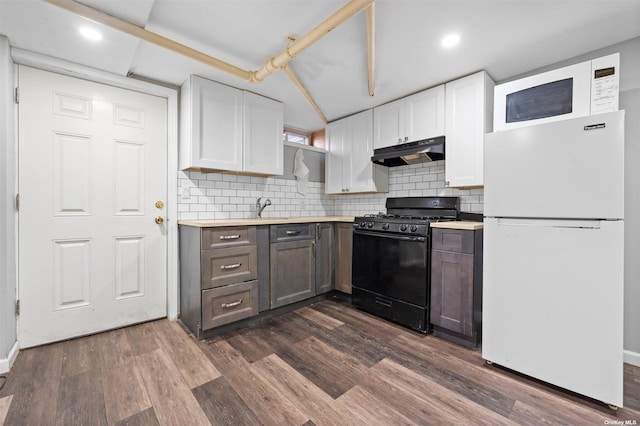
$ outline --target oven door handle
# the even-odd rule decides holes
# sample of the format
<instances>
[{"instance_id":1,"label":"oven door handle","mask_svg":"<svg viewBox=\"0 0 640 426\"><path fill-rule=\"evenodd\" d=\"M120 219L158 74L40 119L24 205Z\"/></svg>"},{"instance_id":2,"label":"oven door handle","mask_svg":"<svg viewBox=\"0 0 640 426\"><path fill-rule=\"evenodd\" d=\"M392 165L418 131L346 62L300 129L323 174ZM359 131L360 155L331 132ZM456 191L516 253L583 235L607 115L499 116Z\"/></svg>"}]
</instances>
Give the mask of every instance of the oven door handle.
<instances>
[{"instance_id":1,"label":"oven door handle","mask_svg":"<svg viewBox=\"0 0 640 426\"><path fill-rule=\"evenodd\" d=\"M362 230L354 230L354 235L364 235L369 236L386 238L396 240L416 242L425 242L428 238L421 236L411 236L401 235L390 233L384 233L374 232Z\"/></svg>"}]
</instances>

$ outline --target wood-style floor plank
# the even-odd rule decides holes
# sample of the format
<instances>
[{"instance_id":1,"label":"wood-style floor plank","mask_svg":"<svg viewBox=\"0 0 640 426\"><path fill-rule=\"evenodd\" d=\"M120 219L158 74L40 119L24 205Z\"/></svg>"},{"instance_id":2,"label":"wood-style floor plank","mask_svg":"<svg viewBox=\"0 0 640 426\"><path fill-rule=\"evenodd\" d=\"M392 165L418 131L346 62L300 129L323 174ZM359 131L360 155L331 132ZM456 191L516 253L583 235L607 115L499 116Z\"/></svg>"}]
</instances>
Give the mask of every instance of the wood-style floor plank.
<instances>
[{"instance_id":1,"label":"wood-style floor plank","mask_svg":"<svg viewBox=\"0 0 640 426\"><path fill-rule=\"evenodd\" d=\"M145 353L153 352L155 350L160 349L160 344L158 341L158 337L155 331L154 322L147 322L141 324L135 325L124 329L130 345L133 355L139 355Z\"/></svg>"},{"instance_id":2,"label":"wood-style floor plank","mask_svg":"<svg viewBox=\"0 0 640 426\"><path fill-rule=\"evenodd\" d=\"M37 425L55 422L57 407L55 395L57 395L60 385L60 380L62 365L62 345L58 343L49 345L25 350L20 353L16 362L21 370L15 378L13 374L9 376L3 392L9 392L14 395L5 419L5 425Z\"/></svg>"},{"instance_id":3,"label":"wood-style floor plank","mask_svg":"<svg viewBox=\"0 0 640 426\"><path fill-rule=\"evenodd\" d=\"M349 407L353 415L352 420L354 425L413 425L424 424L423 422L417 423L409 419L391 405L384 395L377 396L365 390L358 386L356 386L337 399L340 402Z\"/></svg>"},{"instance_id":4,"label":"wood-style floor plank","mask_svg":"<svg viewBox=\"0 0 640 426\"><path fill-rule=\"evenodd\" d=\"M169 355L173 362L177 367L188 386L192 389L200 385L220 377L221 373L217 370L201 349L194 345L190 337L183 333L181 328L177 323L166 320L161 320L153 323L154 329L158 337L165 352Z\"/></svg>"},{"instance_id":5,"label":"wood-style floor plank","mask_svg":"<svg viewBox=\"0 0 640 426\"><path fill-rule=\"evenodd\" d=\"M234 371L226 377L231 386L258 418L260 422L266 425L292 425L303 424L310 419L304 414L290 401L269 383L253 373L250 367L246 369L238 369Z\"/></svg>"},{"instance_id":6,"label":"wood-style floor plank","mask_svg":"<svg viewBox=\"0 0 640 426\"><path fill-rule=\"evenodd\" d=\"M365 366L349 355L341 352L314 337L310 337L285 351L279 351L277 355L283 359L301 374L334 399L338 397L356 385L359 377L365 373Z\"/></svg>"},{"instance_id":7,"label":"wood-style floor plank","mask_svg":"<svg viewBox=\"0 0 640 426\"><path fill-rule=\"evenodd\" d=\"M4 425L7 414L13 398L13 395L11 395L6 397L0 398L0 425Z\"/></svg>"},{"instance_id":8,"label":"wood-style floor plank","mask_svg":"<svg viewBox=\"0 0 640 426\"><path fill-rule=\"evenodd\" d=\"M507 418L480 405L464 399L461 395L448 389L443 386L388 359L385 359L370 369L371 376L385 382L390 388L387 393L392 400L402 393L411 401L413 396L414 404L409 403L400 405L408 412L415 411L414 415L420 415L423 410L428 410L425 414L427 418L444 423L450 422L463 424L469 419L474 419L474 425L514 425ZM374 389L381 389L377 385Z\"/></svg>"},{"instance_id":9,"label":"wood-style floor plank","mask_svg":"<svg viewBox=\"0 0 640 426\"><path fill-rule=\"evenodd\" d=\"M228 343L240 353L241 353L246 360L251 363L261 359L275 352L275 350L266 337L265 330L262 326L261 328L252 328L235 333L236 334L227 339Z\"/></svg>"},{"instance_id":10,"label":"wood-style floor plank","mask_svg":"<svg viewBox=\"0 0 640 426\"><path fill-rule=\"evenodd\" d=\"M156 416L153 408L150 408L141 412L140 412L118 422L115 426L160 426L160 425Z\"/></svg>"},{"instance_id":11,"label":"wood-style floor plank","mask_svg":"<svg viewBox=\"0 0 640 426\"><path fill-rule=\"evenodd\" d=\"M152 407L146 388L139 370L128 339L124 330L120 329L100 334L95 336L100 355L100 362L102 378L102 383L106 414L108 423L113 424Z\"/></svg>"},{"instance_id":12,"label":"wood-style floor plank","mask_svg":"<svg viewBox=\"0 0 640 426\"><path fill-rule=\"evenodd\" d=\"M252 371L260 376L274 387L290 401L316 425L336 425L344 423L346 419L351 418L353 413L340 402L333 399L321 389L316 386L275 354L274 354L252 364Z\"/></svg>"},{"instance_id":13,"label":"wood-style floor plank","mask_svg":"<svg viewBox=\"0 0 640 426\"><path fill-rule=\"evenodd\" d=\"M152 352L135 356L142 376L159 423L165 425L178 425L182 424L195 425L208 425L209 421L173 362L163 349L159 349Z\"/></svg>"},{"instance_id":14,"label":"wood-style floor plank","mask_svg":"<svg viewBox=\"0 0 640 426\"><path fill-rule=\"evenodd\" d=\"M304 307L295 311L295 313L317 323L322 326L328 329L334 329L344 324L343 322L332 317L328 315L324 314L317 310L312 309L309 307Z\"/></svg>"},{"instance_id":15,"label":"wood-style floor plank","mask_svg":"<svg viewBox=\"0 0 640 426\"><path fill-rule=\"evenodd\" d=\"M0 391L0 424L37 426L88 424L94 425L237 424L351 425L444 424L600 424L640 420L640 368L626 364L624 368L624 407L614 412L601 403L500 367L486 365L479 350L472 350L433 336L417 333L359 311L343 301L330 299L200 342L188 333L181 324L162 320L60 343L20 351L6 384Z\"/></svg>"},{"instance_id":16,"label":"wood-style floor plank","mask_svg":"<svg viewBox=\"0 0 640 426\"><path fill-rule=\"evenodd\" d=\"M224 377L220 377L191 390L212 425L261 425L259 419L229 384Z\"/></svg>"},{"instance_id":17,"label":"wood-style floor plank","mask_svg":"<svg viewBox=\"0 0 640 426\"><path fill-rule=\"evenodd\" d=\"M56 424L61 426L72 425L107 425L107 419L102 389L102 378L99 370L94 370L81 373L68 377L62 378L59 391L57 395L57 409Z\"/></svg>"}]
</instances>

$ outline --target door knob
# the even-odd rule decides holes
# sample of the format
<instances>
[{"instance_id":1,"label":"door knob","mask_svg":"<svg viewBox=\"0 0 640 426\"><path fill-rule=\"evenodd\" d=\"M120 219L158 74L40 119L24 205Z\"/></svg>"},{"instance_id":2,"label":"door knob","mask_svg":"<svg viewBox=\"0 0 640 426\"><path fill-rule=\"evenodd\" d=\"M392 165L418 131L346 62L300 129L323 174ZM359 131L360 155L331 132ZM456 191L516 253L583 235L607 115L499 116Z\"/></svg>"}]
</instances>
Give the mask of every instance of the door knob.
<instances>
[{"instance_id":1,"label":"door knob","mask_svg":"<svg viewBox=\"0 0 640 426\"><path fill-rule=\"evenodd\" d=\"M156 208L161 209L164 207L164 202L160 200L158 200L157 202L156 200L155 206Z\"/></svg>"},{"instance_id":2,"label":"door knob","mask_svg":"<svg viewBox=\"0 0 640 426\"><path fill-rule=\"evenodd\" d=\"M164 222L164 218L160 216L157 216L155 219L155 223L158 224L163 224Z\"/></svg>"}]
</instances>

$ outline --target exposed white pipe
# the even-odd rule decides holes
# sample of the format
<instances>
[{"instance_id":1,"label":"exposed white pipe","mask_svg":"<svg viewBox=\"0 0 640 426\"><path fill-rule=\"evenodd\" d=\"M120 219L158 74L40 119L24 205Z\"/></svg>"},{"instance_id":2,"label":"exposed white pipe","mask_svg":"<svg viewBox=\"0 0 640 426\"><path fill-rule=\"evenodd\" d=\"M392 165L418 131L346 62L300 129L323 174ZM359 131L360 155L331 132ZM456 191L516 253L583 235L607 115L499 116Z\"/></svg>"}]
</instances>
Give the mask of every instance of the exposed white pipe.
<instances>
[{"instance_id":1,"label":"exposed white pipe","mask_svg":"<svg viewBox=\"0 0 640 426\"><path fill-rule=\"evenodd\" d=\"M371 3L367 9L366 13L367 29L367 41L368 63L368 90L370 96L374 96L375 88L375 3Z\"/></svg>"},{"instance_id":2,"label":"exposed white pipe","mask_svg":"<svg viewBox=\"0 0 640 426\"><path fill-rule=\"evenodd\" d=\"M298 39L290 46L278 55L273 57L266 62L263 67L253 72L251 81L263 81L265 77L274 72L285 67L287 63L293 59L300 53L323 37L335 28L356 14L369 5L373 4L374 0L352 0L305 35Z\"/></svg>"}]
</instances>

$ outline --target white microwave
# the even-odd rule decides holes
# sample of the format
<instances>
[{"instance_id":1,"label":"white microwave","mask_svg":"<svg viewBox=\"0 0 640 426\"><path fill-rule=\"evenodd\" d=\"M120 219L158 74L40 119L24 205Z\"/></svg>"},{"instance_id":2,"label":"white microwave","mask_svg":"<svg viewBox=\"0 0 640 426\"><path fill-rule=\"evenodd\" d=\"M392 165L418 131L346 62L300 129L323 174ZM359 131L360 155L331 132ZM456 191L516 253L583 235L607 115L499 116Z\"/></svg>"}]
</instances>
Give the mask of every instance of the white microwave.
<instances>
[{"instance_id":1,"label":"white microwave","mask_svg":"<svg viewBox=\"0 0 640 426\"><path fill-rule=\"evenodd\" d=\"M494 86L494 132L548 122L574 118L618 110L619 98L619 53L603 57L520 79Z\"/></svg>"}]
</instances>

